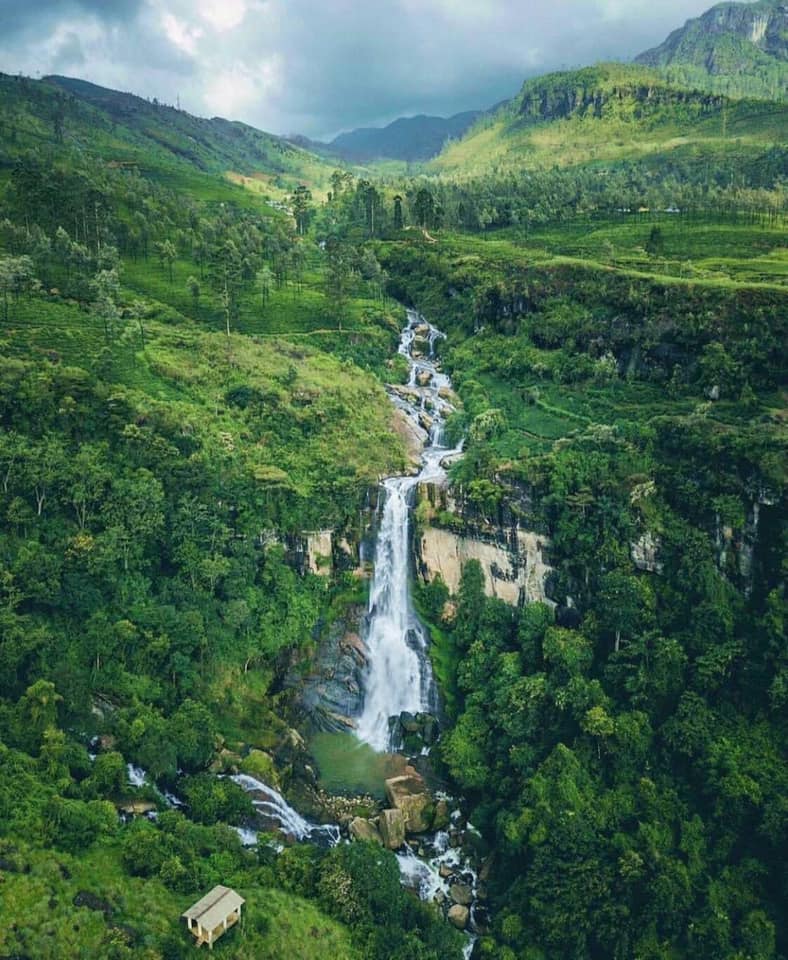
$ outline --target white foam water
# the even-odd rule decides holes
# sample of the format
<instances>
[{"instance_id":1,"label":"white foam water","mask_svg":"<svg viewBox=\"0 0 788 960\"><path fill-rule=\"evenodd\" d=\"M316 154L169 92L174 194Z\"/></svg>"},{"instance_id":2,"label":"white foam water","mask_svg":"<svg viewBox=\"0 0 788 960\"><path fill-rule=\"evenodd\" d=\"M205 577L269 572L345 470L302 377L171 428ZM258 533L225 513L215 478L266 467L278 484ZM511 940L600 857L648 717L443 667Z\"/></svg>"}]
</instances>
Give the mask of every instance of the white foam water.
<instances>
[{"instance_id":1,"label":"white foam water","mask_svg":"<svg viewBox=\"0 0 788 960\"><path fill-rule=\"evenodd\" d=\"M131 786L139 788L146 785L148 781L146 772L141 768L128 763L126 768L127 770L127 777Z\"/></svg>"}]
</instances>

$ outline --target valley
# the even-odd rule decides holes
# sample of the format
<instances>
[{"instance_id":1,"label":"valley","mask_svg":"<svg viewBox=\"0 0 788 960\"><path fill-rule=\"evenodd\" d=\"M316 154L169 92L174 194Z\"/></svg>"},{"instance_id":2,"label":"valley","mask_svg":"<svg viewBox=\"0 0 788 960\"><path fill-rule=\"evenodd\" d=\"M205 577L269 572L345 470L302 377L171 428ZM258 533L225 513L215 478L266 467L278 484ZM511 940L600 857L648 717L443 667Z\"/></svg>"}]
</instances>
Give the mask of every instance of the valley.
<instances>
[{"instance_id":1,"label":"valley","mask_svg":"<svg viewBox=\"0 0 788 960\"><path fill-rule=\"evenodd\" d=\"M219 956L311 960L690 960L782 960L788 955L786 546L788 246L786 108L781 3L717 7L632 64L609 63L528 78L512 101L439 123L413 123L346 136L347 163L312 145L67 77L0 77L0 957L178 960L195 950L180 914L218 883L245 898L244 917L215 946Z\"/></svg>"}]
</instances>

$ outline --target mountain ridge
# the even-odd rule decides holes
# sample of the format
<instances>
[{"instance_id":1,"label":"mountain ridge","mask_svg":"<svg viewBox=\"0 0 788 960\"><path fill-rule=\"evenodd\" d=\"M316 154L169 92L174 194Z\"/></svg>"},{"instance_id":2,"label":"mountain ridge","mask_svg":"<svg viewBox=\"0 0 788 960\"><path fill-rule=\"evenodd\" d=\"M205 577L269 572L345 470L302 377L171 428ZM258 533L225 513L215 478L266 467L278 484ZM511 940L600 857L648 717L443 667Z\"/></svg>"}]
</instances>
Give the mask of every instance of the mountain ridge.
<instances>
[{"instance_id":1,"label":"mountain ridge","mask_svg":"<svg viewBox=\"0 0 788 960\"><path fill-rule=\"evenodd\" d=\"M151 101L132 93L113 90L78 78L50 75L39 81L0 74L0 79L11 103L15 100L36 115L44 130L55 140L75 140L92 152L103 151L109 160L165 164L187 164L200 173L263 178L267 187L281 194L291 191L302 181L315 189L325 189L333 166L321 157L282 138L242 122L219 117L203 118L155 100ZM101 138L87 134L92 125L101 127Z\"/></svg>"},{"instance_id":2,"label":"mountain ridge","mask_svg":"<svg viewBox=\"0 0 788 960\"><path fill-rule=\"evenodd\" d=\"M447 140L461 137L485 111L473 110L459 113L447 118L422 114L398 118L383 127L363 127L339 134L326 147L346 160L360 162L386 158L408 161L427 160L439 153Z\"/></svg>"}]
</instances>

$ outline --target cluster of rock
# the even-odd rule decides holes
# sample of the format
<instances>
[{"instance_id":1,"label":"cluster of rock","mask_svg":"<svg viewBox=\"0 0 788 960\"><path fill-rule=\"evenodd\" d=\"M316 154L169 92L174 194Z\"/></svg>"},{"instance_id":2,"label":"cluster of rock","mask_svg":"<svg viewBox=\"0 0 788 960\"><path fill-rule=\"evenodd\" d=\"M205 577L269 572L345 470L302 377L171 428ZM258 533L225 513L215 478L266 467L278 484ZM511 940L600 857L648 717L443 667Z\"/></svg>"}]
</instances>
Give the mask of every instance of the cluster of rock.
<instances>
[{"instance_id":1,"label":"cluster of rock","mask_svg":"<svg viewBox=\"0 0 788 960\"><path fill-rule=\"evenodd\" d=\"M485 889L468 863L467 846L470 831L466 829L459 810L452 812L447 798L432 796L422 776L411 766L407 766L403 775L385 781L386 796L389 805L376 816L368 818L356 817L349 823L348 832L351 840L377 843L397 853L404 884L414 889L422 898L431 900L441 908L447 920L459 930L479 929L483 922L483 910L478 902L486 897Z\"/></svg>"},{"instance_id":2,"label":"cluster of rock","mask_svg":"<svg viewBox=\"0 0 788 960\"><path fill-rule=\"evenodd\" d=\"M404 711L397 717L390 718L389 723L391 734L391 742L402 747L407 753L417 755L422 753L425 748L429 749L437 742L439 734L439 721L430 713L412 713Z\"/></svg>"},{"instance_id":3,"label":"cluster of rock","mask_svg":"<svg viewBox=\"0 0 788 960\"><path fill-rule=\"evenodd\" d=\"M369 819L357 817L349 823L349 832L352 839L376 842L393 851L400 849L405 843L407 837L419 835L449 826L449 810L446 800L434 801L423 778L412 766L407 766L403 775L385 780L385 790L389 806L376 817Z\"/></svg>"}]
</instances>

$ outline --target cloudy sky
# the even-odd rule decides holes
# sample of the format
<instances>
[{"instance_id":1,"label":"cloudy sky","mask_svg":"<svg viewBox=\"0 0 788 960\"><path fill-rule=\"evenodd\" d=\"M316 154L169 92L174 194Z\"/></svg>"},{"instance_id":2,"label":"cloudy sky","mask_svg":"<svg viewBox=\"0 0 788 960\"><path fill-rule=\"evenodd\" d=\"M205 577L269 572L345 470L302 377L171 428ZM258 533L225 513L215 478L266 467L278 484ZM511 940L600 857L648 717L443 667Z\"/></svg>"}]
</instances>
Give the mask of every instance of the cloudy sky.
<instances>
[{"instance_id":1,"label":"cloudy sky","mask_svg":"<svg viewBox=\"0 0 788 960\"><path fill-rule=\"evenodd\" d=\"M403 114L434 113L442 115L490 105L513 94L526 76L550 69L580 65L606 58L624 59L662 41L669 31L710 6L712 0L231 0L0 0L0 71L34 76L59 73L175 103L194 113L240 119L272 132L326 136L358 126L383 124Z\"/></svg>"}]
</instances>

